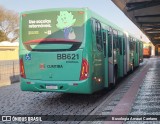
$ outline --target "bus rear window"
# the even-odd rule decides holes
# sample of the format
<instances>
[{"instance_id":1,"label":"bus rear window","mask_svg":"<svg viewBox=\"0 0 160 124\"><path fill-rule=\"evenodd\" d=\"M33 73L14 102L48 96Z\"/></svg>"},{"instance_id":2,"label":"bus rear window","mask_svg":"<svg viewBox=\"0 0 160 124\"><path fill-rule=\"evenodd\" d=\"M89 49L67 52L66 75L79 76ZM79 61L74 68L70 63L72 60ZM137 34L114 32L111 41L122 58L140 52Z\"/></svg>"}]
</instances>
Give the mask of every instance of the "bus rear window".
<instances>
[{"instance_id":1,"label":"bus rear window","mask_svg":"<svg viewBox=\"0 0 160 124\"><path fill-rule=\"evenodd\" d=\"M81 42L74 40L57 39L51 38L46 38L44 39L38 39L25 42L24 43L25 46L27 50L32 51L62 51L75 50L79 48L81 44Z\"/></svg>"},{"instance_id":2,"label":"bus rear window","mask_svg":"<svg viewBox=\"0 0 160 124\"><path fill-rule=\"evenodd\" d=\"M84 15L85 13L81 11L49 11L45 12L35 12L27 14L22 14L22 25L21 29L22 33L22 41L24 45L28 45L30 41L41 39L61 39L61 45L62 43L64 45L62 47L67 48L66 46L68 46L68 48L70 48L69 45L64 46L65 42L64 41L68 42L76 41L79 43L83 41L84 35ZM49 43L44 43L39 46L37 46L41 44L36 43L36 45L34 42L34 48L32 43L33 50L34 49L38 48L43 49L43 44L45 49L46 48L51 47L46 45ZM55 44L55 42L50 42L50 46L52 43ZM59 42L57 46L58 47L60 46Z\"/></svg>"}]
</instances>

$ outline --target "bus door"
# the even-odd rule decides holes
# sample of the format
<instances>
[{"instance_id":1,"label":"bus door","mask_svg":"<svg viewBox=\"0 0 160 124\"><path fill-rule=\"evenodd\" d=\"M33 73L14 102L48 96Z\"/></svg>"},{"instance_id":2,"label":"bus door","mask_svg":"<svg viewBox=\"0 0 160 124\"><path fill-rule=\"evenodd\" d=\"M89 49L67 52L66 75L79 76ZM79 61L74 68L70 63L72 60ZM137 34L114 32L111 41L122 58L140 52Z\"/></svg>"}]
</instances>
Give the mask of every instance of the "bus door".
<instances>
[{"instance_id":1,"label":"bus door","mask_svg":"<svg viewBox=\"0 0 160 124\"><path fill-rule=\"evenodd\" d=\"M125 34L123 36L123 52L124 58L123 56L124 61L123 59L124 63L124 66L123 64L124 70L123 68L124 72L124 75L128 74L127 73L127 38Z\"/></svg>"},{"instance_id":2,"label":"bus door","mask_svg":"<svg viewBox=\"0 0 160 124\"><path fill-rule=\"evenodd\" d=\"M119 72L118 70L119 77L123 77L124 75L124 55L123 51L124 53L123 46L123 36L120 36L118 40L119 42L119 48L118 46L119 50L118 65L118 68Z\"/></svg>"},{"instance_id":3,"label":"bus door","mask_svg":"<svg viewBox=\"0 0 160 124\"><path fill-rule=\"evenodd\" d=\"M108 33L107 30L103 30L103 44L104 48L103 46L104 51L103 49L104 57L104 86L107 87L108 87L108 42L107 44L108 40L107 42L108 37Z\"/></svg>"},{"instance_id":4,"label":"bus door","mask_svg":"<svg viewBox=\"0 0 160 124\"><path fill-rule=\"evenodd\" d=\"M126 62L127 64L126 63L127 69L127 74L130 70L130 37L127 36L126 39Z\"/></svg>"},{"instance_id":5,"label":"bus door","mask_svg":"<svg viewBox=\"0 0 160 124\"><path fill-rule=\"evenodd\" d=\"M139 64L139 41L137 41L136 44L136 52L137 56L136 54L137 57L136 62L136 66L140 65Z\"/></svg>"},{"instance_id":6,"label":"bus door","mask_svg":"<svg viewBox=\"0 0 160 124\"><path fill-rule=\"evenodd\" d=\"M110 28L108 34L108 74L109 78L108 76L109 80L109 84L113 84L114 82L114 58L113 43L113 33L112 28Z\"/></svg>"}]
</instances>

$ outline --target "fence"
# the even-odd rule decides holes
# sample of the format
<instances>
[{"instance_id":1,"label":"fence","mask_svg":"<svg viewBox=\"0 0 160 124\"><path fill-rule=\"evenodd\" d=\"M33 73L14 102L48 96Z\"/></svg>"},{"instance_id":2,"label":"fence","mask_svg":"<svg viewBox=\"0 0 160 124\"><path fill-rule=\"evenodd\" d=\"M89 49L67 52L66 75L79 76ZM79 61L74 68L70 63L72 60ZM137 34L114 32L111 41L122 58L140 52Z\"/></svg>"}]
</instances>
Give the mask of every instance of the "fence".
<instances>
[{"instance_id":1,"label":"fence","mask_svg":"<svg viewBox=\"0 0 160 124\"><path fill-rule=\"evenodd\" d=\"M19 80L19 61L17 60L3 60L5 61L0 61L0 86L7 85L12 84L10 83L18 82Z\"/></svg>"}]
</instances>

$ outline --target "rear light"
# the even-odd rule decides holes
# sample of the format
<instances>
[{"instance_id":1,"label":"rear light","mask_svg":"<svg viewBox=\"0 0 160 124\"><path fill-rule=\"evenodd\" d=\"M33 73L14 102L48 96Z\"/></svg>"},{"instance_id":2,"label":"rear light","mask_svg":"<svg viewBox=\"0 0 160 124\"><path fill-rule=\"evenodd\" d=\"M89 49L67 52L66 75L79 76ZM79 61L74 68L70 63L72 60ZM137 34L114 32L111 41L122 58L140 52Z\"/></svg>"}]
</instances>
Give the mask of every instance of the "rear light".
<instances>
[{"instance_id":1,"label":"rear light","mask_svg":"<svg viewBox=\"0 0 160 124\"><path fill-rule=\"evenodd\" d=\"M88 78L89 74L89 65L87 60L86 59L82 59L82 64L80 76L80 80L84 80Z\"/></svg>"},{"instance_id":2,"label":"rear light","mask_svg":"<svg viewBox=\"0 0 160 124\"><path fill-rule=\"evenodd\" d=\"M22 78L26 78L24 67L23 59L21 57L20 62L20 74Z\"/></svg>"}]
</instances>

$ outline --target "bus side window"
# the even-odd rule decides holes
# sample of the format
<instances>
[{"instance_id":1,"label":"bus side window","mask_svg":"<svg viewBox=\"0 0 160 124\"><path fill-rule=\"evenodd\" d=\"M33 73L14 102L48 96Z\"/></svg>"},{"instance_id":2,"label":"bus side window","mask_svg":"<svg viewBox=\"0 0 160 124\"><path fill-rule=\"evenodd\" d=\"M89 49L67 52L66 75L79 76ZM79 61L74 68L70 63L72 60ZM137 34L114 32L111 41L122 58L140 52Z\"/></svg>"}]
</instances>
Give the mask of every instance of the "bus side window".
<instances>
[{"instance_id":1,"label":"bus side window","mask_svg":"<svg viewBox=\"0 0 160 124\"><path fill-rule=\"evenodd\" d=\"M134 49L133 48L132 45L132 43L133 42L129 41L130 50Z\"/></svg>"},{"instance_id":2,"label":"bus side window","mask_svg":"<svg viewBox=\"0 0 160 124\"><path fill-rule=\"evenodd\" d=\"M117 34L116 41L116 49L120 49L120 45L119 41L118 36Z\"/></svg>"},{"instance_id":3,"label":"bus side window","mask_svg":"<svg viewBox=\"0 0 160 124\"><path fill-rule=\"evenodd\" d=\"M100 51L104 50L103 49L102 36L102 32L101 23L98 21L96 21L96 27L95 25L96 30L95 28L96 32L96 37L97 49Z\"/></svg>"},{"instance_id":4,"label":"bus side window","mask_svg":"<svg viewBox=\"0 0 160 124\"><path fill-rule=\"evenodd\" d=\"M129 40L129 44L131 52L132 51L134 50L134 45L133 47L134 43L133 45L133 40L130 36Z\"/></svg>"},{"instance_id":5,"label":"bus side window","mask_svg":"<svg viewBox=\"0 0 160 124\"><path fill-rule=\"evenodd\" d=\"M95 23L95 19L91 18L91 20L89 21L91 21L92 33L95 34L95 26L96 28Z\"/></svg>"},{"instance_id":6,"label":"bus side window","mask_svg":"<svg viewBox=\"0 0 160 124\"><path fill-rule=\"evenodd\" d=\"M113 38L113 49L116 49L116 35L114 33Z\"/></svg>"},{"instance_id":7,"label":"bus side window","mask_svg":"<svg viewBox=\"0 0 160 124\"><path fill-rule=\"evenodd\" d=\"M133 51L137 52L136 51L136 43L134 38L133 40Z\"/></svg>"},{"instance_id":8,"label":"bus side window","mask_svg":"<svg viewBox=\"0 0 160 124\"><path fill-rule=\"evenodd\" d=\"M123 53L125 56L125 37L123 37Z\"/></svg>"},{"instance_id":9,"label":"bus side window","mask_svg":"<svg viewBox=\"0 0 160 124\"><path fill-rule=\"evenodd\" d=\"M119 43L120 55L122 55L122 39L123 38L119 37Z\"/></svg>"},{"instance_id":10,"label":"bus side window","mask_svg":"<svg viewBox=\"0 0 160 124\"><path fill-rule=\"evenodd\" d=\"M110 33L108 33L108 57L112 57L112 37Z\"/></svg>"},{"instance_id":11,"label":"bus side window","mask_svg":"<svg viewBox=\"0 0 160 124\"><path fill-rule=\"evenodd\" d=\"M106 57L106 32L103 32L103 38L104 50L104 57ZM104 31L105 31L105 30L104 29Z\"/></svg>"},{"instance_id":12,"label":"bus side window","mask_svg":"<svg viewBox=\"0 0 160 124\"><path fill-rule=\"evenodd\" d=\"M132 43L130 40L130 50L135 51L135 44L132 40Z\"/></svg>"},{"instance_id":13,"label":"bus side window","mask_svg":"<svg viewBox=\"0 0 160 124\"><path fill-rule=\"evenodd\" d=\"M136 53L138 53L138 46L139 42L136 42Z\"/></svg>"},{"instance_id":14,"label":"bus side window","mask_svg":"<svg viewBox=\"0 0 160 124\"><path fill-rule=\"evenodd\" d=\"M117 30L113 30L113 49L115 49L119 48L118 37L118 31Z\"/></svg>"},{"instance_id":15,"label":"bus side window","mask_svg":"<svg viewBox=\"0 0 160 124\"><path fill-rule=\"evenodd\" d=\"M137 43L133 42L133 51L136 51L136 44Z\"/></svg>"}]
</instances>

